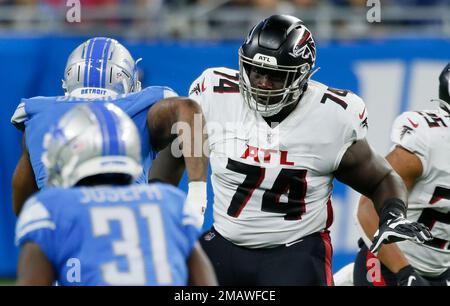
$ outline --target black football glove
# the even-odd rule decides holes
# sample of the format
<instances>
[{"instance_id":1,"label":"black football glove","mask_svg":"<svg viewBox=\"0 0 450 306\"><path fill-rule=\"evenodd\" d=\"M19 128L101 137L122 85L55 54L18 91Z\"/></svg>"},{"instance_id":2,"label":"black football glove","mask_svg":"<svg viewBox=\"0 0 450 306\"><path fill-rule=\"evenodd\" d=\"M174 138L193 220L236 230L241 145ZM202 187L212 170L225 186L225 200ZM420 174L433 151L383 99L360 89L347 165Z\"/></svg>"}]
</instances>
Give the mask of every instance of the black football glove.
<instances>
[{"instance_id":1,"label":"black football glove","mask_svg":"<svg viewBox=\"0 0 450 306\"><path fill-rule=\"evenodd\" d=\"M432 235L427 227L419 223L410 221L406 219L403 211L406 210L406 206L402 207L403 203L402 201L397 199L394 203L390 203L384 207L380 217L380 226L374 236L373 243L369 250L376 255L379 249L383 243L387 244L405 240L409 240L421 244L432 239Z\"/></svg>"},{"instance_id":2,"label":"black football glove","mask_svg":"<svg viewBox=\"0 0 450 306\"><path fill-rule=\"evenodd\" d=\"M398 286L430 286L430 283L426 279L419 275L411 265L408 265L400 270L396 275Z\"/></svg>"}]
</instances>

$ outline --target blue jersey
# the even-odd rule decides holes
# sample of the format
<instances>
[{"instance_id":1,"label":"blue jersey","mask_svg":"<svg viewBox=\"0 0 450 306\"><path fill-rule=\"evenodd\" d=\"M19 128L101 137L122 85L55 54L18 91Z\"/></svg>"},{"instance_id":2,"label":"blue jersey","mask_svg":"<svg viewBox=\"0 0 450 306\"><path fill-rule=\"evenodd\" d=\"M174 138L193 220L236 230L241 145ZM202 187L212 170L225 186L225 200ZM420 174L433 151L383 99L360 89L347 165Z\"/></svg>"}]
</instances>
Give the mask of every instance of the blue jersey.
<instances>
[{"instance_id":1,"label":"blue jersey","mask_svg":"<svg viewBox=\"0 0 450 306\"><path fill-rule=\"evenodd\" d=\"M193 209L185 201L185 194L180 190L172 186L160 183L154 183L149 185L133 185L122 187L79 187L67 189L57 188L48 188L41 191L27 201L16 225L16 243L21 246L28 242L36 243L51 263L56 273L57 282L62 285L186 285L188 279L187 260L200 234L201 222Z\"/></svg>"},{"instance_id":2,"label":"blue jersey","mask_svg":"<svg viewBox=\"0 0 450 306\"><path fill-rule=\"evenodd\" d=\"M150 138L147 122L147 113L151 106L160 100L170 96L177 96L172 90L166 87L153 86L146 88L139 92L125 95L120 95L115 98L90 99L91 100L67 96L55 97L36 97L28 99L23 99L17 108L11 120L14 125L20 129L25 131L26 137L26 145L38 188L43 189L46 177L45 168L41 160L43 149L44 137L50 126L56 124L61 117L69 110L78 104L87 103L102 103L109 102L115 104L123 110L129 115L136 125L140 134L141 142L141 150L143 166L143 172L136 182L141 183L146 183L148 179L148 172L151 166L153 160L156 156L156 151L151 147Z\"/></svg>"}]
</instances>

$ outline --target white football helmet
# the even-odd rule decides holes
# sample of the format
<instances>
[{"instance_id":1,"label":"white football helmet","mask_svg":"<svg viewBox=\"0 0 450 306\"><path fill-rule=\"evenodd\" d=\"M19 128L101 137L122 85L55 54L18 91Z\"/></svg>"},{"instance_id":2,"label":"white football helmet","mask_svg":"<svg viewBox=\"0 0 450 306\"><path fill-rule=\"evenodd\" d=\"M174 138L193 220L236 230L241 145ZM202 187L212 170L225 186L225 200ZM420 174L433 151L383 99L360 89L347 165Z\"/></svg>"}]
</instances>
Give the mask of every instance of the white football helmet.
<instances>
[{"instance_id":1,"label":"white football helmet","mask_svg":"<svg viewBox=\"0 0 450 306\"><path fill-rule=\"evenodd\" d=\"M116 40L110 38L100 37L96 37L88 40L77 47L71 54L68 59L64 73L63 86L66 95L85 98L95 98L113 96L120 94L126 94L132 92L137 92L141 90L141 84L138 79L137 64L140 59L135 62L129 51Z\"/></svg>"},{"instance_id":2,"label":"white football helmet","mask_svg":"<svg viewBox=\"0 0 450 306\"><path fill-rule=\"evenodd\" d=\"M46 168L47 180L47 186L71 187L84 178L102 174L124 174L130 177L130 183L136 179L142 172L141 161L141 144L137 129L133 121L118 107L109 103L98 103L94 102L76 106L65 114L59 121L57 125L51 128L44 138L44 146L45 150L42 157L42 161Z\"/></svg>"}]
</instances>

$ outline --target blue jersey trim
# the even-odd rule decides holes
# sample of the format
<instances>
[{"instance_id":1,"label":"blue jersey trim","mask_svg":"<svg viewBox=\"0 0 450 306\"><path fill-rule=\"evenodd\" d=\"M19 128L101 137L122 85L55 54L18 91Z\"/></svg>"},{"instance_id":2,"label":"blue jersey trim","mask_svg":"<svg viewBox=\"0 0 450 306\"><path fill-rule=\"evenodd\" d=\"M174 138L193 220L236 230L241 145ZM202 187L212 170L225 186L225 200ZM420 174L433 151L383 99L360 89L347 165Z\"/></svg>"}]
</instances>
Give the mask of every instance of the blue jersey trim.
<instances>
[{"instance_id":1,"label":"blue jersey trim","mask_svg":"<svg viewBox=\"0 0 450 306\"><path fill-rule=\"evenodd\" d=\"M102 68L101 87L104 88L106 87L106 74L107 58L109 50L111 44L111 40L109 39L108 38L102 57Z\"/></svg>"},{"instance_id":2,"label":"blue jersey trim","mask_svg":"<svg viewBox=\"0 0 450 306\"><path fill-rule=\"evenodd\" d=\"M114 118L112 114L108 111L104 105L96 103L92 103L90 106L98 120L100 124L101 132L103 137L102 148L102 155L120 155L118 131L117 131Z\"/></svg>"},{"instance_id":3,"label":"blue jersey trim","mask_svg":"<svg viewBox=\"0 0 450 306\"><path fill-rule=\"evenodd\" d=\"M94 41L93 45L92 56L90 57L89 76L89 87L100 87L100 81L102 61L105 49L106 43L107 45L107 40L103 39L99 39Z\"/></svg>"}]
</instances>

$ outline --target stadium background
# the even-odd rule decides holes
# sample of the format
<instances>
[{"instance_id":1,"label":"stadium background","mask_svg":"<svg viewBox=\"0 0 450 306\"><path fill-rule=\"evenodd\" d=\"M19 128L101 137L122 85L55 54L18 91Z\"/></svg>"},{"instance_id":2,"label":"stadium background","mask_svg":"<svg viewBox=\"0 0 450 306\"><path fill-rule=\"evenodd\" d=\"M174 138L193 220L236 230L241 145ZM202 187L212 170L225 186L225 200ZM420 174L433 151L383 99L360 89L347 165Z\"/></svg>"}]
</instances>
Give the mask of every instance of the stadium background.
<instances>
[{"instance_id":1,"label":"stadium background","mask_svg":"<svg viewBox=\"0 0 450 306\"><path fill-rule=\"evenodd\" d=\"M119 29L127 28L131 34L130 23L117 27L114 20L112 28L95 26L75 29L63 21L63 28L39 28L35 31L29 26L23 29L12 26L14 18L4 10L16 9L15 5L7 5L0 0L0 44L1 76L0 89L1 97L0 128L2 141L0 148L0 278L11 278L15 276L18 252L14 244L14 226L16 220L11 209L11 177L20 154L21 134L8 122L21 98L39 95L62 95L61 80L66 60L71 50L92 34L112 36L119 39L131 52L135 58L144 58L140 65L144 86L155 85L165 85L171 87L181 95L187 95L190 83L206 68L222 66L238 68L237 50L248 28L236 29L240 33L226 32L222 39L211 34L220 32L216 23L209 22L206 27L214 25L209 38L207 32L198 32L196 37L183 34L166 33L162 36L149 33L136 36L123 34ZM352 90L364 99L369 111L369 141L378 152L385 154L390 148L389 131L395 116L408 109L435 108L430 99L437 97L437 78L442 68L450 59L450 42L439 18L436 32L431 30L430 23L419 18L421 9L415 22L401 22L399 27L394 23L386 28L396 30L394 36L385 31L380 35L380 25L372 25L363 20L364 29L342 31L320 31L319 20L311 20L313 29L320 33L317 38L317 67L322 67L313 78L332 87ZM332 232L334 251L333 271L337 271L340 267L353 260L357 247L358 232L354 220L354 210L359 196L350 189L336 182L334 192L333 205L335 216ZM305 7L305 11L295 15L302 18L304 13L319 14L323 7ZM204 227L205 231L212 224L212 213L209 204ZM252 13L253 20L275 12L265 9L256 14ZM364 19L369 8L359 7L355 9ZM64 16L65 7L55 7L55 16ZM438 7L429 5L436 10L449 9L445 0ZM212 205L212 188L209 184L208 202ZM102 19L95 25L104 25L111 21ZM181 187L186 190L186 179L182 180ZM427 4L435 4L439 1L423 1ZM387 14L391 21L399 20ZM246 12L244 7L238 11Z\"/></svg>"}]
</instances>

